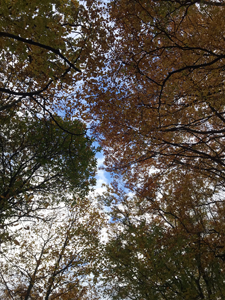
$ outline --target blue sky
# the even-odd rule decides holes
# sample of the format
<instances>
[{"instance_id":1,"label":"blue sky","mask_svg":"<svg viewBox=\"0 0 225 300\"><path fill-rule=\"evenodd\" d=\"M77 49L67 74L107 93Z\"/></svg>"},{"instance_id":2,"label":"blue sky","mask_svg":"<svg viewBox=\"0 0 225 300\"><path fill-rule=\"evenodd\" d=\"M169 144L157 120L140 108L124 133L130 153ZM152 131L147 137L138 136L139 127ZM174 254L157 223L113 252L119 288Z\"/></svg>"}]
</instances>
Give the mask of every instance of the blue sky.
<instances>
[{"instance_id":1,"label":"blue sky","mask_svg":"<svg viewBox=\"0 0 225 300\"><path fill-rule=\"evenodd\" d=\"M98 169L96 177L97 181L95 189L96 192L101 194L104 190L105 192L105 188L102 187L102 184L109 184L111 182L111 178L110 173L105 171L106 170L99 169L100 167L104 167L104 156L102 151L96 155L98 163Z\"/></svg>"}]
</instances>

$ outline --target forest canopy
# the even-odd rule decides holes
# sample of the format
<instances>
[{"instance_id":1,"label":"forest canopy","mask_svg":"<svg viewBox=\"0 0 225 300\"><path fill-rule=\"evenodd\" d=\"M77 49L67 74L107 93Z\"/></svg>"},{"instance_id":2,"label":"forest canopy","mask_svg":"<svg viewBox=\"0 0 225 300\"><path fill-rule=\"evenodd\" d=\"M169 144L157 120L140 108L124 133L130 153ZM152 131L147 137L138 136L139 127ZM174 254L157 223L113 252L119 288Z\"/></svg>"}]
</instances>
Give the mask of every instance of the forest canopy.
<instances>
[{"instance_id":1,"label":"forest canopy","mask_svg":"<svg viewBox=\"0 0 225 300\"><path fill-rule=\"evenodd\" d=\"M49 0L45 1L5 0L0 6L0 142L1 154L0 181L1 199L0 204L2 261L0 281L3 299L97 299L166 299L206 300L224 299L225 241L224 202L225 166L225 126L224 78L225 62L225 2L221 0L121 0L103 1ZM111 173L113 180L103 195L94 196L89 193L95 182L96 162L93 141L97 141L104 151L105 169ZM33 236L38 239L40 247L33 247ZM107 232L107 238L102 239L102 228ZM10 283L12 275L16 281Z\"/></svg>"}]
</instances>

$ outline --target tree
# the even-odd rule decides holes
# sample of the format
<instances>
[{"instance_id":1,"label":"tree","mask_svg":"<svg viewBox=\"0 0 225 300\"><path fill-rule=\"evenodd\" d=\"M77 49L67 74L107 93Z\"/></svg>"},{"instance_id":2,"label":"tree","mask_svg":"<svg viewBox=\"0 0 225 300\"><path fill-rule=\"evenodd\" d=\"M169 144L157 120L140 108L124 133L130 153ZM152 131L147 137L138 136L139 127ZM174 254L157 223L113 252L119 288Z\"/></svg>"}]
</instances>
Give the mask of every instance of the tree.
<instances>
[{"instance_id":1,"label":"tree","mask_svg":"<svg viewBox=\"0 0 225 300\"><path fill-rule=\"evenodd\" d=\"M93 78L83 87L82 102L85 94L86 106L86 117L92 120L93 131L104 149L106 157L106 167L116 175L110 194L106 199L112 210L112 203L116 204L112 216L112 231L110 241L105 247L104 281L108 286L107 294L117 299L224 299L224 293L224 177L224 41L220 35L225 32L224 13L225 7L223 1L171 1L119 0L109 3L114 39L111 43L111 50L105 58L105 69L100 76L93 71ZM133 197L128 201L128 195L123 195L127 188L133 192ZM121 190L119 185L120 174L125 183Z\"/></svg>"},{"instance_id":2,"label":"tree","mask_svg":"<svg viewBox=\"0 0 225 300\"><path fill-rule=\"evenodd\" d=\"M223 299L225 294L224 275L224 224L221 213L224 213L224 203L223 198L212 201L212 186L204 186L205 181L200 179L186 176L180 181L175 171L174 181L166 182L164 188L164 193L161 199L154 199L154 207L149 198L128 197L120 191L114 196L108 194L104 200L111 208L111 222L109 226L109 240L103 246L104 259L101 267L103 271L102 280L105 293L115 299L181 299L191 300L196 299Z\"/></svg>"},{"instance_id":3,"label":"tree","mask_svg":"<svg viewBox=\"0 0 225 300\"><path fill-rule=\"evenodd\" d=\"M45 221L46 214L43 213L43 220L37 220L34 222L24 222L17 226L17 233L11 227L12 243L8 241L1 246L1 270L0 274L1 298L5 300L10 299L59 299L63 300L70 299L99 299L96 294L91 279L91 274L98 252L98 245L102 227L104 226L104 216L98 208L86 198L82 198L76 197L76 203L72 206L62 207L57 210L53 209L48 212L51 217L51 221Z\"/></svg>"},{"instance_id":4,"label":"tree","mask_svg":"<svg viewBox=\"0 0 225 300\"><path fill-rule=\"evenodd\" d=\"M82 5L75 1L48 0L42 3L38 1L15 1L7 0L0 4L0 79L0 144L1 150L0 185L1 251L1 299L8 299L99 299L94 290L88 282L91 275L92 265L97 255L98 240L103 223L103 219L100 213L85 197L94 183L96 163L94 156L96 150L92 144L93 140L88 137L85 124L74 117L73 96L74 85L79 78L75 76L91 63L93 69L101 67L97 58L103 54L100 50L107 48L107 43L100 49L96 42L100 37L104 39L105 29L101 24L103 18L96 1L87 1ZM54 215L63 205L70 206L69 211L64 208L64 215ZM21 228L22 221L28 222L26 228ZM19 230L16 238L14 230ZM8 249L11 241L13 249ZM85 277L86 285L82 282Z\"/></svg>"},{"instance_id":5,"label":"tree","mask_svg":"<svg viewBox=\"0 0 225 300\"><path fill-rule=\"evenodd\" d=\"M74 118L73 95L70 95L78 78L75 75L81 72L89 62L95 62L92 66L98 68L98 53L94 52L95 42L100 36L104 37L105 28L101 25L103 17L98 13L100 9L93 0L81 4L75 1L48 0L42 3L38 1L16 1L7 0L2 3L0 9L0 45L1 67L0 75L1 79L0 88L0 129L1 165L0 169L1 195L0 213L1 217L1 223L10 216L18 217L30 215L36 210L41 209L53 201L70 201L65 196L68 192L86 194L94 182L95 162L94 155L95 151L92 145L92 140L87 137L86 126Z\"/></svg>"},{"instance_id":6,"label":"tree","mask_svg":"<svg viewBox=\"0 0 225 300\"><path fill-rule=\"evenodd\" d=\"M224 299L225 289L223 280L224 276L224 262L212 256L206 247L200 241L195 245L196 241L189 238L187 243L186 238L181 235L170 232L164 228L152 225L146 228L144 224L131 226L121 234L114 237L106 247L105 276L105 280L106 294L111 295L113 299L184 299L188 300L195 299Z\"/></svg>"},{"instance_id":7,"label":"tree","mask_svg":"<svg viewBox=\"0 0 225 300\"><path fill-rule=\"evenodd\" d=\"M81 71L89 61L95 61L96 68L98 60L97 54L92 53L95 47L94 42L99 35L104 36L104 29L100 24L102 20L99 10L94 1L87 1L84 5L80 4L75 0L68 1L54 0L48 0L42 3L39 1L15 1L8 0L1 3L0 14L0 29L1 81L0 90L1 94L0 111L21 106L30 111L38 109L39 111L43 109L45 113L51 113L57 110L63 110L71 113L72 100L66 97L74 88L73 86L76 81L74 75L81 72ZM67 98L67 102L65 106L65 98Z\"/></svg>"},{"instance_id":8,"label":"tree","mask_svg":"<svg viewBox=\"0 0 225 300\"><path fill-rule=\"evenodd\" d=\"M149 177L150 168L164 170L179 165L192 169L216 180L218 185L224 186L224 57L224 39L220 39L225 25L223 16L225 8L223 2L197 1L129 1L123 0L110 2L109 11L113 23L114 41L111 45L112 49L106 58L105 65L105 73L101 75L101 81L96 77L83 87L89 112L88 118L92 118L95 132L105 150L107 167L115 172L121 172L125 174L131 188L137 185L137 176L141 182L143 176Z\"/></svg>"},{"instance_id":9,"label":"tree","mask_svg":"<svg viewBox=\"0 0 225 300\"><path fill-rule=\"evenodd\" d=\"M19 114L19 112L12 111L1 118L0 123L1 131L0 136L1 158L0 181L1 185L0 192L1 197L0 206L1 225L8 224L7 219L14 217L14 221L25 216L34 216L35 212L45 208L49 205L54 203L65 202L69 203L75 195L85 196L95 182L94 176L96 167L95 151L97 150L92 146L92 140L85 136L85 125L77 120L71 121L56 116L57 124L51 118L45 119L35 118ZM75 135L70 135L71 131Z\"/></svg>"}]
</instances>

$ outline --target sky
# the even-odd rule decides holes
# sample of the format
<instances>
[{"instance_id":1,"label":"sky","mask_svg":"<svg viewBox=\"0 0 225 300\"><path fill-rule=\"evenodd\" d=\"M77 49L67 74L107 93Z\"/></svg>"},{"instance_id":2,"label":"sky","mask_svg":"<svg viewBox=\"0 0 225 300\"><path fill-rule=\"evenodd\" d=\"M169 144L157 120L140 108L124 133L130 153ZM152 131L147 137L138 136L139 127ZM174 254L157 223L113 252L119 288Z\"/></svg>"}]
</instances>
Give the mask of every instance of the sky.
<instances>
[{"instance_id":1,"label":"sky","mask_svg":"<svg viewBox=\"0 0 225 300\"><path fill-rule=\"evenodd\" d=\"M107 188L101 186L104 184L108 184L111 182L111 178L110 173L105 171L106 170L99 169L103 167L104 167L104 156L102 151L96 155L98 164L97 165L98 171L97 169L96 180L97 180L95 189L95 193L99 194L103 194L102 193L107 190L105 189Z\"/></svg>"}]
</instances>

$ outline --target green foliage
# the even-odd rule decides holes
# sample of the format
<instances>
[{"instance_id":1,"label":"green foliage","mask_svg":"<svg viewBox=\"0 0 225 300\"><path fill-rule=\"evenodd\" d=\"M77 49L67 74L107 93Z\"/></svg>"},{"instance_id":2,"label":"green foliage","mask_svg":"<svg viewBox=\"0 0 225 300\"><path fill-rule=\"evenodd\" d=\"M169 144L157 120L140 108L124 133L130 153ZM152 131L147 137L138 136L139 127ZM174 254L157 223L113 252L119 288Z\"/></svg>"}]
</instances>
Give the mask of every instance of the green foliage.
<instances>
[{"instance_id":1,"label":"green foliage","mask_svg":"<svg viewBox=\"0 0 225 300\"><path fill-rule=\"evenodd\" d=\"M79 120L70 121L56 116L54 119L34 118L19 113L11 112L11 115L4 114L0 120L1 130L0 140L1 154L1 175L0 179L1 193L1 220L20 211L22 215L28 213L31 208L35 210L32 206L35 201L39 198L37 209L41 203L48 203L47 197L54 198L56 202L65 201L69 201L70 197L69 194L84 196L89 192L90 186L94 185L95 181L94 177L96 165L96 160L94 157L96 151L92 145L92 141L85 136L85 126Z\"/></svg>"},{"instance_id":2,"label":"green foliage","mask_svg":"<svg viewBox=\"0 0 225 300\"><path fill-rule=\"evenodd\" d=\"M153 218L153 214L140 214L140 203L134 198L130 198L130 208L124 205L120 208L115 208L114 213L116 222L110 223L109 240L104 246L104 270L102 279L105 293L114 299L141 299L150 300L154 299L161 300L174 299L179 300L208 299L206 300L219 299L223 299L225 295L224 273L225 263L222 256L217 255L219 248L224 252L224 246L219 247L218 241L224 237L220 234L220 239L216 240L218 233L209 230L193 232L182 230L182 226L175 224L175 216L174 219L174 225L166 223L158 218ZM188 220L183 218L183 221L187 226ZM136 206L136 212L132 214L131 212ZM191 220L189 226L193 226ZM204 226L210 225L205 223Z\"/></svg>"}]
</instances>

